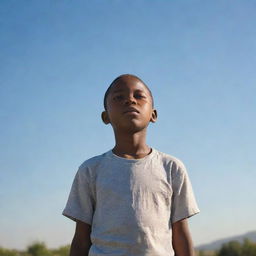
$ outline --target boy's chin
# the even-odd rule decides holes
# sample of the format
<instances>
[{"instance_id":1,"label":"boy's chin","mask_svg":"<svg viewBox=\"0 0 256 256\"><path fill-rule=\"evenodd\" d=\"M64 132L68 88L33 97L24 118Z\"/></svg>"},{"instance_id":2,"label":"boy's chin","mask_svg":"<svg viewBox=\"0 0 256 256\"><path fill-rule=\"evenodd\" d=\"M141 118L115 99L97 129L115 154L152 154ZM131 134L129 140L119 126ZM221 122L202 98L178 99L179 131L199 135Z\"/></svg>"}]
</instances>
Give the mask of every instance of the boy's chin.
<instances>
[{"instance_id":1,"label":"boy's chin","mask_svg":"<svg viewBox=\"0 0 256 256\"><path fill-rule=\"evenodd\" d=\"M116 133L120 133L118 132L123 133L132 134L137 133L143 131L145 131L147 129L148 125L149 124L145 125L140 125L135 123L137 122L130 122L130 123L125 125L121 125L117 127L114 128L115 132Z\"/></svg>"}]
</instances>

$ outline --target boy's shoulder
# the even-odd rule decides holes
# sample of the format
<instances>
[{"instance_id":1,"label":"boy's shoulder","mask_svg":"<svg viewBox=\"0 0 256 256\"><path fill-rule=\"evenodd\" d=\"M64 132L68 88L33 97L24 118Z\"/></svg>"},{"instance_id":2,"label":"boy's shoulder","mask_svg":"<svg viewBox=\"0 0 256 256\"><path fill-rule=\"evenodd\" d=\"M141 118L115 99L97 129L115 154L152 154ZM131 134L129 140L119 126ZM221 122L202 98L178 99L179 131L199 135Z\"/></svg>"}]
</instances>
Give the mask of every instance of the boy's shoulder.
<instances>
[{"instance_id":1,"label":"boy's shoulder","mask_svg":"<svg viewBox=\"0 0 256 256\"><path fill-rule=\"evenodd\" d=\"M89 158L83 162L82 163L79 167L77 171L77 175L80 177L82 177L89 180L95 180L96 176L97 178L97 173L102 169L102 165L107 158L107 156L108 152L102 154L94 156L90 158Z\"/></svg>"},{"instance_id":2,"label":"boy's shoulder","mask_svg":"<svg viewBox=\"0 0 256 256\"><path fill-rule=\"evenodd\" d=\"M79 169L94 168L98 166L107 156L108 152L105 152L105 153L98 155L92 157L87 159L83 162L82 163L79 167Z\"/></svg>"},{"instance_id":3,"label":"boy's shoulder","mask_svg":"<svg viewBox=\"0 0 256 256\"><path fill-rule=\"evenodd\" d=\"M185 166L183 162L178 158L172 155L162 152L158 150L157 149L157 153L159 157L160 157L164 164L170 164L177 168L185 169Z\"/></svg>"}]
</instances>

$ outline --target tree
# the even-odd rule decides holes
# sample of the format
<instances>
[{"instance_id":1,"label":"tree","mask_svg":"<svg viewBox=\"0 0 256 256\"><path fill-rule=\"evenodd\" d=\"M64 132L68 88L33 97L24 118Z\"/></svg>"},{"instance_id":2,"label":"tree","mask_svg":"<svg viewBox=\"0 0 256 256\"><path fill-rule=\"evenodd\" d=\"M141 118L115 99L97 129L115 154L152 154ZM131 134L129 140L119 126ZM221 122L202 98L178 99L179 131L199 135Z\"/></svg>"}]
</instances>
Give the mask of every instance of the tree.
<instances>
[{"instance_id":1,"label":"tree","mask_svg":"<svg viewBox=\"0 0 256 256\"><path fill-rule=\"evenodd\" d=\"M245 239L242 247L242 255L245 256L256 256L256 243L254 243L248 239Z\"/></svg>"},{"instance_id":2,"label":"tree","mask_svg":"<svg viewBox=\"0 0 256 256\"><path fill-rule=\"evenodd\" d=\"M242 248L240 243L236 241L232 241L223 245L222 246L218 253L217 252L217 256L242 256Z\"/></svg>"},{"instance_id":3,"label":"tree","mask_svg":"<svg viewBox=\"0 0 256 256\"><path fill-rule=\"evenodd\" d=\"M40 242L37 242L31 245L27 248L27 253L32 256L49 256L51 255L50 251L49 251L44 243Z\"/></svg>"},{"instance_id":4,"label":"tree","mask_svg":"<svg viewBox=\"0 0 256 256\"><path fill-rule=\"evenodd\" d=\"M232 241L223 245L222 245L221 249L217 252L217 256L256 256L256 243L254 243L247 239L246 238L242 244L236 241Z\"/></svg>"}]
</instances>

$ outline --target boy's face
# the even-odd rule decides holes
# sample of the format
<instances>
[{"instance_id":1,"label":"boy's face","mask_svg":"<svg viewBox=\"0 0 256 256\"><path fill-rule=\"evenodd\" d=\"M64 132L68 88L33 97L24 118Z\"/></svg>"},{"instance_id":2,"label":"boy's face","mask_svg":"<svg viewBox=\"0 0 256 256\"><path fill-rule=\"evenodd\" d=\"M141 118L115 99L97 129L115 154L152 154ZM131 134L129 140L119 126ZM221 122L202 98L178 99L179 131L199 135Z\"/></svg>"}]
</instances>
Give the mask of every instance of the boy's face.
<instances>
[{"instance_id":1,"label":"boy's face","mask_svg":"<svg viewBox=\"0 0 256 256\"><path fill-rule=\"evenodd\" d=\"M151 96L148 90L142 82L136 78L132 76L124 76L118 80L115 84L113 84L107 97L107 110L102 113L102 118L105 124L111 123L112 126L115 131L126 131L127 133L132 132L137 132L144 129L148 126L149 122L155 122L157 118L157 113L155 109L153 109Z\"/></svg>"}]
</instances>

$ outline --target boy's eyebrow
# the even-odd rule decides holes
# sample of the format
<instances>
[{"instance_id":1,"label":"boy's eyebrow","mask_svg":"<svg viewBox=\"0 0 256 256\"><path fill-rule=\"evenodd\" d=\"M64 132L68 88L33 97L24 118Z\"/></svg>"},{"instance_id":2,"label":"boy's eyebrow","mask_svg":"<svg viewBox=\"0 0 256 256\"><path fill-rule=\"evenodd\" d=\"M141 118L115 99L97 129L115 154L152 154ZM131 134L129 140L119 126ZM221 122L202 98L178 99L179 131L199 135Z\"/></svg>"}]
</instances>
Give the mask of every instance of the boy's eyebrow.
<instances>
[{"instance_id":1,"label":"boy's eyebrow","mask_svg":"<svg viewBox=\"0 0 256 256\"><path fill-rule=\"evenodd\" d=\"M145 91L146 90L136 89L135 92L140 92L144 93Z\"/></svg>"},{"instance_id":2,"label":"boy's eyebrow","mask_svg":"<svg viewBox=\"0 0 256 256\"><path fill-rule=\"evenodd\" d=\"M117 89L112 92L115 93L116 93L124 91L123 89Z\"/></svg>"}]
</instances>

